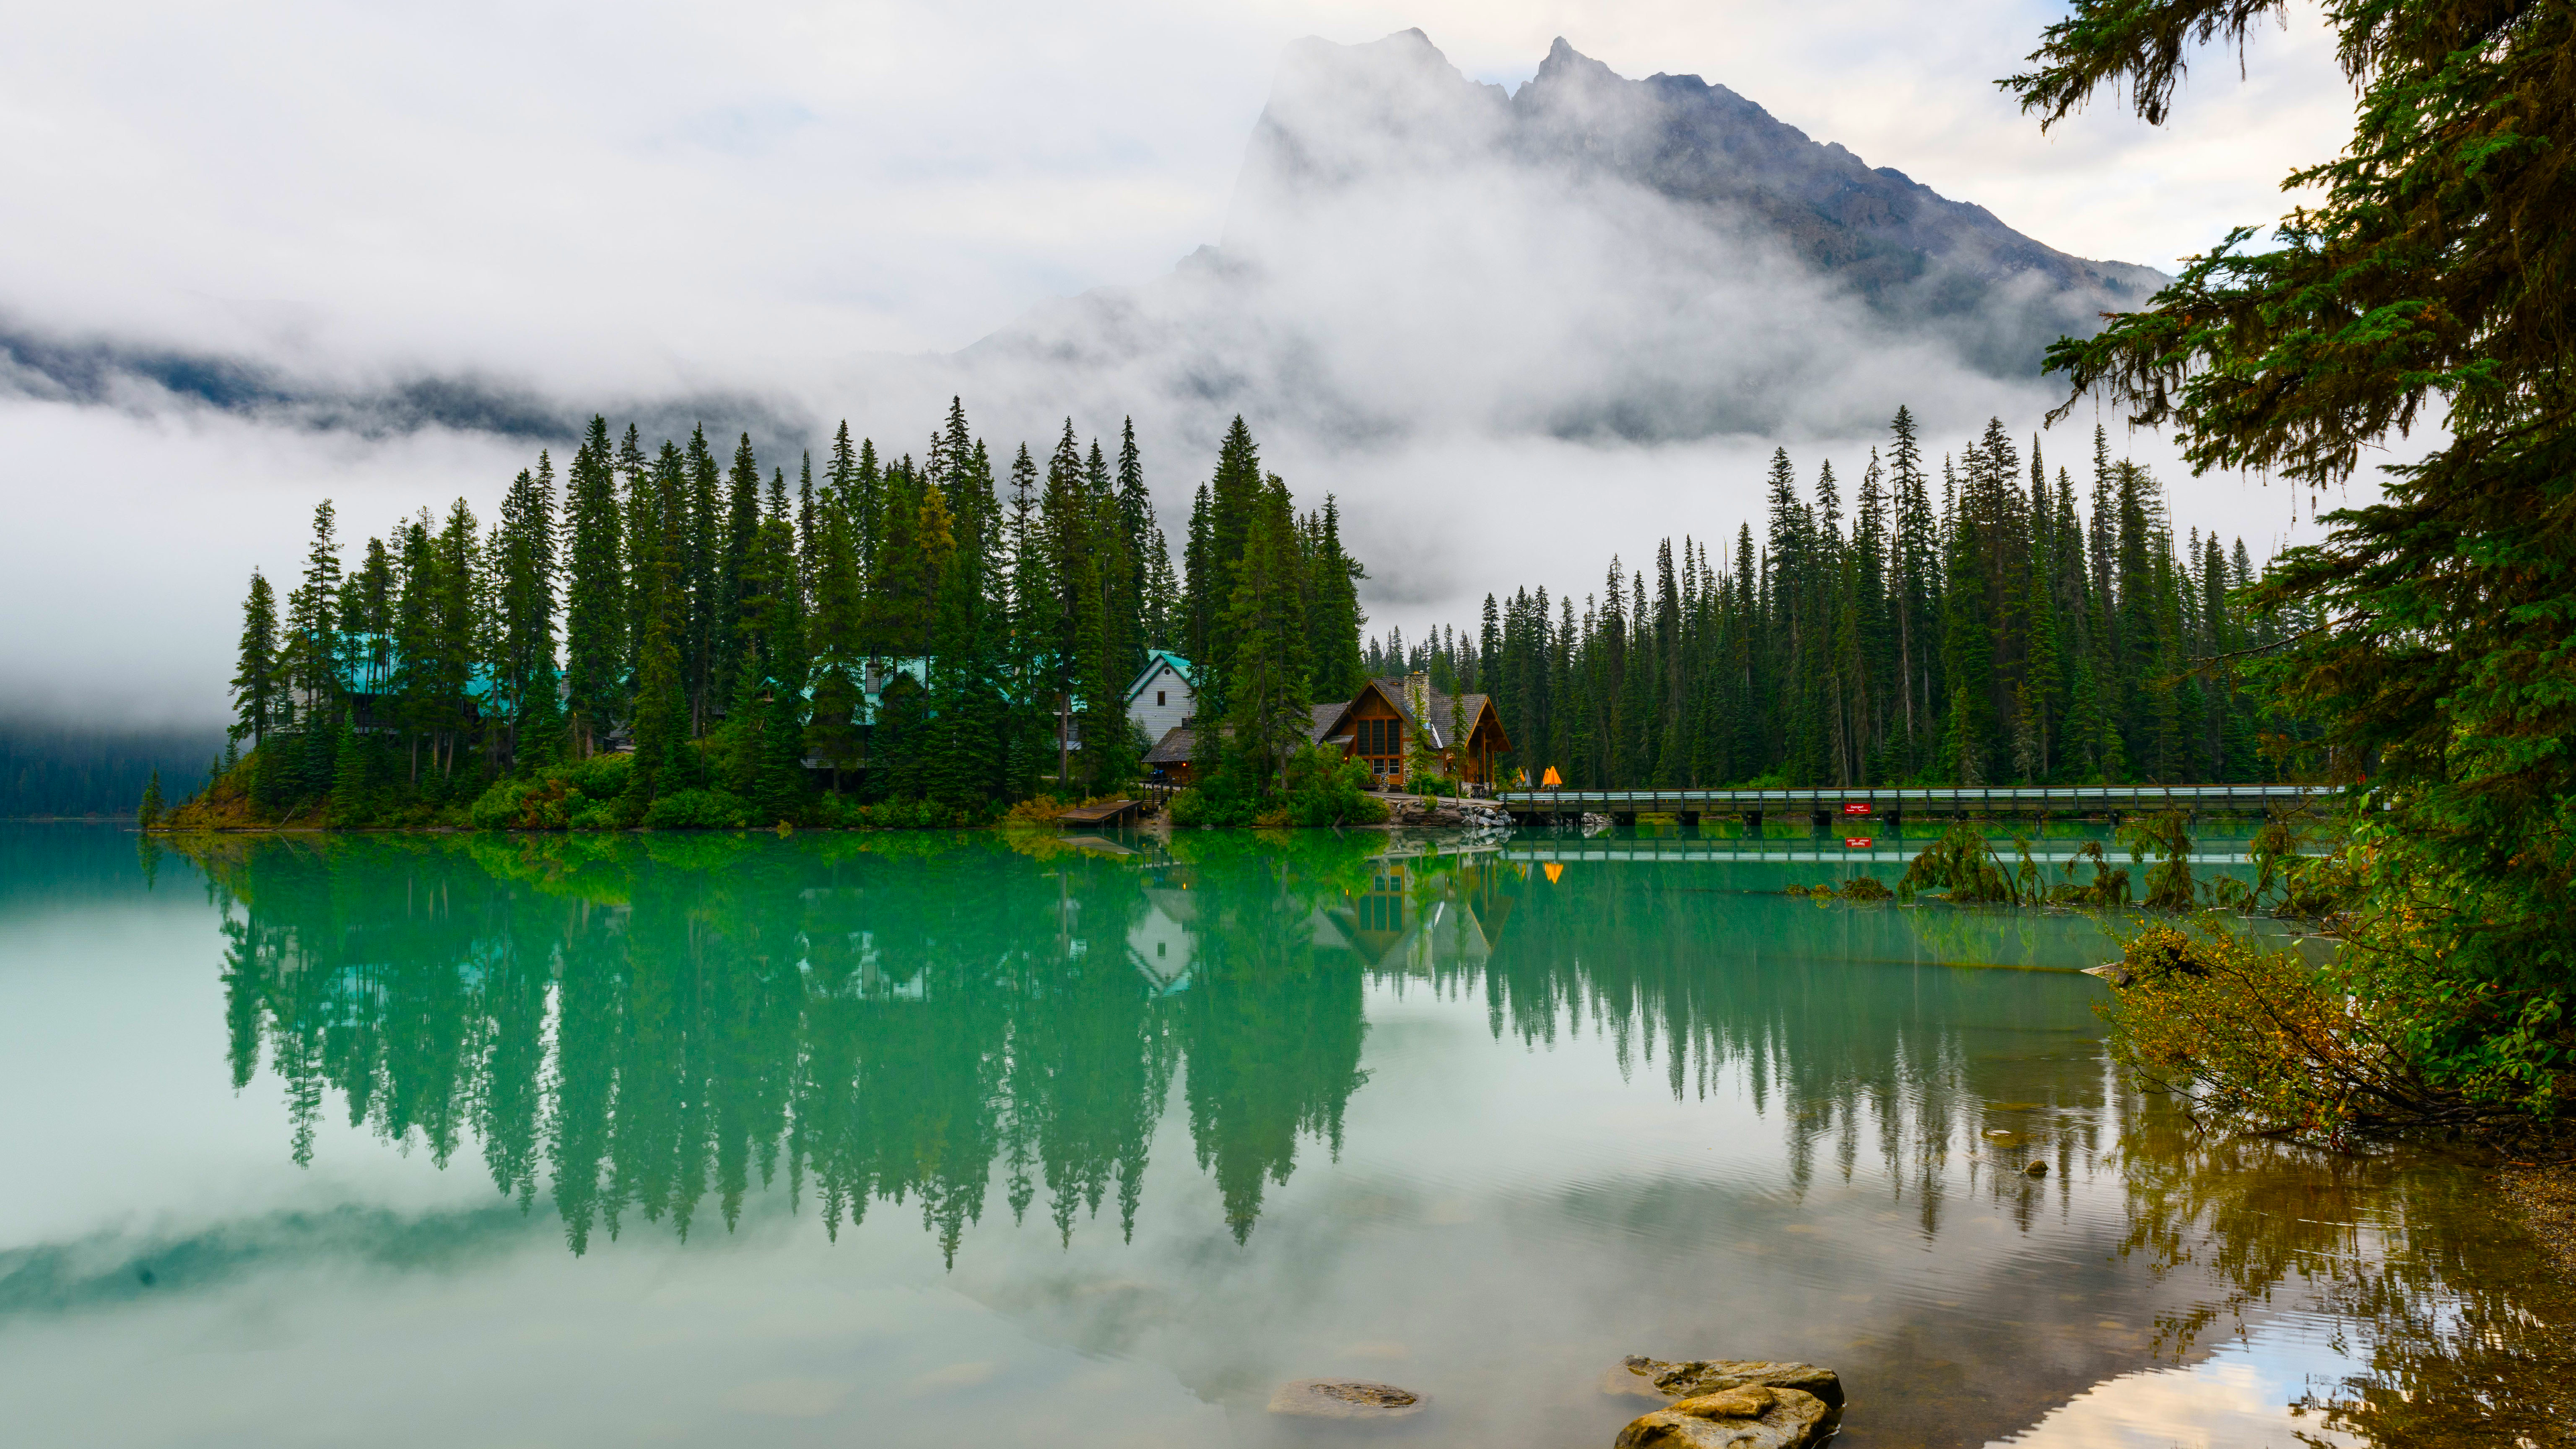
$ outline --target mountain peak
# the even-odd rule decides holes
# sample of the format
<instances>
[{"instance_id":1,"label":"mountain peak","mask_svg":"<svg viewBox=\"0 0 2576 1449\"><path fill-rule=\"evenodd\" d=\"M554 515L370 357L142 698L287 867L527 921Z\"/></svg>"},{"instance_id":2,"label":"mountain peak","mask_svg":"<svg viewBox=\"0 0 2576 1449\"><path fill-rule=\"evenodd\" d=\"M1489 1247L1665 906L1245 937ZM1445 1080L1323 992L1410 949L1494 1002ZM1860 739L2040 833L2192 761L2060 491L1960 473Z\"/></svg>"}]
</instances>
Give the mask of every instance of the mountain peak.
<instances>
[{"instance_id":1,"label":"mountain peak","mask_svg":"<svg viewBox=\"0 0 2576 1449\"><path fill-rule=\"evenodd\" d=\"M1290 46L1249 144L1219 253L1199 256L1152 289L1092 296L995 340L986 353L1113 377L1145 368L1171 396L1216 409L1248 405L1343 441L1451 426L1650 439L1769 429L1848 399L1947 377L1980 391L1997 378L2033 380L2049 341L2098 330L2100 313L2131 309L2162 280L2148 269L2080 260L2014 231L1980 207L1954 200L1786 124L1729 87L1688 75L1623 76L1556 37L1530 82L1511 92L1460 73L1421 30L1405 30L1356 46L1309 39Z\"/></svg>"}]
</instances>

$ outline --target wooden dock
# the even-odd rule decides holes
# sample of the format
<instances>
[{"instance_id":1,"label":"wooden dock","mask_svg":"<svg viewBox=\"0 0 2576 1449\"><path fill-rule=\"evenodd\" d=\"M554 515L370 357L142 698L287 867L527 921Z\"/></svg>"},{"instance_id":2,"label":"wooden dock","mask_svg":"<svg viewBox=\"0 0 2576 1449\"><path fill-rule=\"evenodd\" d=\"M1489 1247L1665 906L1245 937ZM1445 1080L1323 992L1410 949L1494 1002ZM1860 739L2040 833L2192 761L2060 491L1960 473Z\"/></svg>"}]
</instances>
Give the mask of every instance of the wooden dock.
<instances>
[{"instance_id":1,"label":"wooden dock","mask_svg":"<svg viewBox=\"0 0 2576 1449\"><path fill-rule=\"evenodd\" d=\"M1121 799L1067 809L1056 818L1060 827L1078 827L1103 828L1136 823L1143 809L1141 802L1130 799Z\"/></svg>"},{"instance_id":2,"label":"wooden dock","mask_svg":"<svg viewBox=\"0 0 2576 1449\"><path fill-rule=\"evenodd\" d=\"M2284 784L2201 784L2162 786L1843 788L1672 790L1547 789L1498 792L1495 802L1522 824L1594 813L1630 823L1640 814L1672 814L1691 824L1706 816L1737 817L1756 824L1765 818L1960 818L2003 815L2116 816L2176 811L2257 813L2271 808L2321 804L2340 793L2338 787Z\"/></svg>"}]
</instances>

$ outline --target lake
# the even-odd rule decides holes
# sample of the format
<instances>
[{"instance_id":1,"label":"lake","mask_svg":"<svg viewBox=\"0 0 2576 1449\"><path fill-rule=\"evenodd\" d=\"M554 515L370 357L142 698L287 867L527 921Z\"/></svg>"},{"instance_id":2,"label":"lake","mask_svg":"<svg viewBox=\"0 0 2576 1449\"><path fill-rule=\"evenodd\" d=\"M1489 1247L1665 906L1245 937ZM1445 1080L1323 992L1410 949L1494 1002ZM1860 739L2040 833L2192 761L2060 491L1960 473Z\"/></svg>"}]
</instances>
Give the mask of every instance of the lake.
<instances>
[{"instance_id":1,"label":"lake","mask_svg":"<svg viewBox=\"0 0 2576 1449\"><path fill-rule=\"evenodd\" d=\"M1806 901L1781 890L1850 872L1837 840L1726 841L1676 829L1472 840L1327 833L1005 834L228 837L186 852L110 828L0 824L0 1407L10 1445L1262 1445L1384 1438L1265 1412L1279 1383L1318 1376L1387 1380L1428 1396L1391 1438L1419 1445L1602 1446L1650 1402L1604 1389L1622 1355L1803 1359L1839 1370L1852 1399L1838 1444L2098 1446L2511 1443L2575 1313L2470 1169L2425 1156L2335 1157L2196 1134L2171 1100L2127 1088L2107 1059L2090 966L2118 950L2092 915Z\"/></svg>"}]
</instances>

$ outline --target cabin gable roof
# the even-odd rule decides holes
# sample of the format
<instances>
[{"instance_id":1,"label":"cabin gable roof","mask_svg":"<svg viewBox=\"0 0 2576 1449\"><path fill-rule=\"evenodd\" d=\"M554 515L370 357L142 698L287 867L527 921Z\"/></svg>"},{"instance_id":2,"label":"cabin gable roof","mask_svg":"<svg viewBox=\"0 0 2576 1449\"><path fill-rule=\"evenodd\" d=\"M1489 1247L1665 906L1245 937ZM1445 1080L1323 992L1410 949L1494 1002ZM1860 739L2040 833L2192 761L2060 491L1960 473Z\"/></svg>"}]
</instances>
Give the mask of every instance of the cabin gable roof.
<instances>
[{"instance_id":1,"label":"cabin gable roof","mask_svg":"<svg viewBox=\"0 0 2576 1449\"><path fill-rule=\"evenodd\" d=\"M1338 705L1317 707L1314 738L1319 741L1354 733L1353 721L1365 700L1376 698L1412 729L1428 733L1436 751L1451 749L1452 697L1435 690L1426 690L1427 720L1417 718L1406 701L1405 681L1399 678L1369 678L1351 700ZM1457 695L1455 714L1471 742L1480 731L1489 729L1497 752L1512 749L1490 697L1479 692Z\"/></svg>"},{"instance_id":2,"label":"cabin gable roof","mask_svg":"<svg viewBox=\"0 0 2576 1449\"><path fill-rule=\"evenodd\" d=\"M1160 673L1167 668L1176 673L1185 687L1195 690L1194 667L1188 659L1165 649L1149 650L1146 665L1125 693L1125 701L1132 704Z\"/></svg>"}]
</instances>

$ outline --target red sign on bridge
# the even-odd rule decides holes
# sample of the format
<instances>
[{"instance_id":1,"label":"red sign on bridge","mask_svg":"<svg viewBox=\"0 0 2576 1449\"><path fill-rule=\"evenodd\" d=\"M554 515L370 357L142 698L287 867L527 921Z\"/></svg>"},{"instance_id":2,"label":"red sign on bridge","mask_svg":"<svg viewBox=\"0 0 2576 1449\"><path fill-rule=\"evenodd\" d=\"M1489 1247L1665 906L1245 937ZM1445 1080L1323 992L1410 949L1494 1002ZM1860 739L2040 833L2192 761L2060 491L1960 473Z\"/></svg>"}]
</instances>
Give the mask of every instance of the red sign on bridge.
<instances>
[{"instance_id":1,"label":"red sign on bridge","mask_svg":"<svg viewBox=\"0 0 2576 1449\"><path fill-rule=\"evenodd\" d=\"M1845 837L1845 843L1848 848L1858 849L1871 847L1874 839L1864 836Z\"/></svg>"},{"instance_id":2,"label":"red sign on bridge","mask_svg":"<svg viewBox=\"0 0 2576 1449\"><path fill-rule=\"evenodd\" d=\"M1866 816L1873 813L1874 807L1869 802L1846 802L1841 809L1846 816Z\"/></svg>"}]
</instances>

